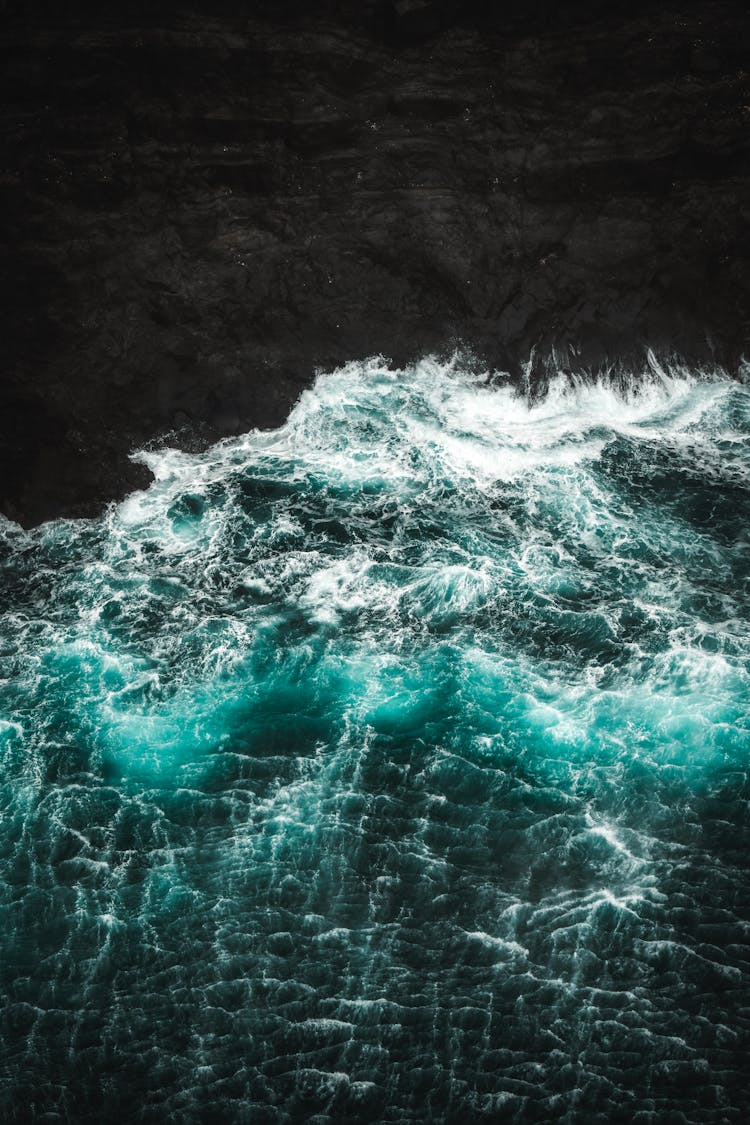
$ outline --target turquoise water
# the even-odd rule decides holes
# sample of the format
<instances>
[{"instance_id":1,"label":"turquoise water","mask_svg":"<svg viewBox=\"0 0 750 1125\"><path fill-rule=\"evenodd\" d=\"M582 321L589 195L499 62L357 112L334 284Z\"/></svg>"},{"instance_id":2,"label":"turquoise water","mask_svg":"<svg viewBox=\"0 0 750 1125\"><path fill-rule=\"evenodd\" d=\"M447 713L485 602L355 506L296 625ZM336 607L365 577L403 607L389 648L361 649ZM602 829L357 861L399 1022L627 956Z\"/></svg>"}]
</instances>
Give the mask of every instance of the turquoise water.
<instances>
[{"instance_id":1,"label":"turquoise water","mask_svg":"<svg viewBox=\"0 0 750 1125\"><path fill-rule=\"evenodd\" d=\"M171 450L142 454L157 480L96 521L52 522L32 532L1 524L0 739L1 1110L6 1120L193 1122L747 1121L750 1005L750 786L750 387L653 363L630 381L586 383L558 376L538 402L451 364L427 360L402 373L370 360L318 378L280 430L225 442L197 456Z\"/></svg>"}]
</instances>

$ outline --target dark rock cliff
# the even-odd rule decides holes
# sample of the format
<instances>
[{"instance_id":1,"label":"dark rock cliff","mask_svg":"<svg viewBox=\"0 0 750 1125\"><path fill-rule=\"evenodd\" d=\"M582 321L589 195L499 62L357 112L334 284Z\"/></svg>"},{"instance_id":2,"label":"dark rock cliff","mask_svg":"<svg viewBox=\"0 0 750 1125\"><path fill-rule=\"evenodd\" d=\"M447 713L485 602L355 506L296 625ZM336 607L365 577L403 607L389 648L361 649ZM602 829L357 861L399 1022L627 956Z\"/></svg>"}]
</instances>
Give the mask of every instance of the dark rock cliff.
<instances>
[{"instance_id":1,"label":"dark rock cliff","mask_svg":"<svg viewBox=\"0 0 750 1125\"><path fill-rule=\"evenodd\" d=\"M584 365L641 354L645 343L736 367L747 340L749 315L750 21L744 5L721 1L665 4L380 2L361 3L241 3L144 5L5 4L1 36L3 378L0 393L0 510L24 522L93 512L145 478L126 456L133 447L175 430L172 440L193 443L280 421L316 369L381 351L397 361L464 342L494 367L514 371L530 352L575 351Z\"/></svg>"}]
</instances>

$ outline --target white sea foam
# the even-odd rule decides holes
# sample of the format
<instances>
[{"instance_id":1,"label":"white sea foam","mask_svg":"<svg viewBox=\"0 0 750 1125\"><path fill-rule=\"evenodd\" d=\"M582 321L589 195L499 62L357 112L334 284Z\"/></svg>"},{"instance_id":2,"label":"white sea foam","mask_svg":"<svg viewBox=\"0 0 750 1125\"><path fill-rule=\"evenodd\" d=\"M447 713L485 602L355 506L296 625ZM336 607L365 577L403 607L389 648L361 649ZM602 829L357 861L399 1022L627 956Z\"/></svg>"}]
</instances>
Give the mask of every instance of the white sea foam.
<instances>
[{"instance_id":1,"label":"white sea foam","mask_svg":"<svg viewBox=\"0 0 750 1125\"><path fill-rule=\"evenodd\" d=\"M320 472L326 481L377 489L386 485L409 492L434 482L437 473L458 479L470 478L476 486L512 478L536 468L570 465L595 458L614 434L688 440L694 428L722 424L722 408L732 385L680 369L666 372L655 363L624 386L622 379L583 380L560 374L552 378L544 398L532 401L510 385L495 385L485 376L466 375L457 358L445 364L429 358L406 370L390 370L379 358L352 364L320 376L314 386L303 393L285 425L271 434L257 432L222 442L200 455L188 455L172 449L142 452L136 456L153 471L157 483L145 493L136 494L120 505L119 520L127 526L140 526L148 517L144 505L171 500L187 484L200 493L231 472L277 465L289 480Z\"/></svg>"}]
</instances>

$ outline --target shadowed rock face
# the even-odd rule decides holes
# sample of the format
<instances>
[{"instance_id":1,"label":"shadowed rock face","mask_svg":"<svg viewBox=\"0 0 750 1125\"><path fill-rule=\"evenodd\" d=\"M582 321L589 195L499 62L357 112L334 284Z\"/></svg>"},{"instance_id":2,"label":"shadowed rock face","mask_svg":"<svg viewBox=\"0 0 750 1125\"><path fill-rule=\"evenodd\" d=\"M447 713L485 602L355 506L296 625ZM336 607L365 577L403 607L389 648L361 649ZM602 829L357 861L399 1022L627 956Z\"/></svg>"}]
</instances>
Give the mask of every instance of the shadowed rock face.
<instances>
[{"instance_id":1,"label":"shadowed rock face","mask_svg":"<svg viewBox=\"0 0 750 1125\"><path fill-rule=\"evenodd\" d=\"M318 367L382 351L397 362L462 342L493 367L516 372L531 350L588 365L641 354L645 343L736 367L747 339L750 273L745 254L750 214L750 24L743 6L719 1L657 5L435 3L401 0L391 4L220 4L202 12L188 4L108 8L7 4L1 41L4 365L0 404L0 509L22 522L92 513L148 476L126 457L131 448L172 431L172 440L195 444L257 426L278 425Z\"/></svg>"}]
</instances>

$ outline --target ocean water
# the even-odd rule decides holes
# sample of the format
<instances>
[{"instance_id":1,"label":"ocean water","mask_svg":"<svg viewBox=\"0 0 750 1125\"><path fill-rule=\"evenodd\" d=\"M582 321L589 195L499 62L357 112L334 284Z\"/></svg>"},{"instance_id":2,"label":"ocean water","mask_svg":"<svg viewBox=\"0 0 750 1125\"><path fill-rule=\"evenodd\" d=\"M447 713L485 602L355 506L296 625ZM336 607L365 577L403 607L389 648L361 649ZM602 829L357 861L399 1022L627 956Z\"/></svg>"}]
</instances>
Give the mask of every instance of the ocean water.
<instances>
[{"instance_id":1,"label":"ocean water","mask_svg":"<svg viewBox=\"0 0 750 1125\"><path fill-rule=\"evenodd\" d=\"M281 429L224 442L197 456L169 450L142 454L157 480L97 520L50 523L30 533L6 522L0 527L0 1115L5 1121L232 1122L747 1122L750 1118L750 785L750 387L711 374L661 369L654 359L634 377L584 382L560 374L536 400L453 363L428 360L400 372L375 359L320 376Z\"/></svg>"}]
</instances>

